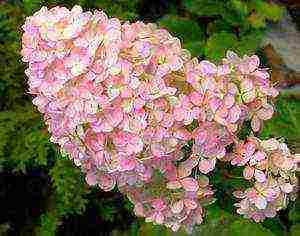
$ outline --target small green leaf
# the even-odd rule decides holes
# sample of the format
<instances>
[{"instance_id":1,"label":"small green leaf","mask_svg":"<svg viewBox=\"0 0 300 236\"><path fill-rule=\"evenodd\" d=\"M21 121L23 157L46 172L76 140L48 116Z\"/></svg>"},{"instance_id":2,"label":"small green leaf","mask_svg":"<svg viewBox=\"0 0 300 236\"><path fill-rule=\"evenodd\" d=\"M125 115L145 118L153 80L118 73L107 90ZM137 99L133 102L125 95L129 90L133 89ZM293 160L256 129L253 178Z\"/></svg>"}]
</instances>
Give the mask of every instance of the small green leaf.
<instances>
[{"instance_id":1,"label":"small green leaf","mask_svg":"<svg viewBox=\"0 0 300 236\"><path fill-rule=\"evenodd\" d=\"M300 234L300 224L295 224L297 225L294 225L291 227L289 236L299 236Z\"/></svg>"},{"instance_id":2,"label":"small green leaf","mask_svg":"<svg viewBox=\"0 0 300 236\"><path fill-rule=\"evenodd\" d=\"M229 226L230 235L233 236L241 236L239 235L246 236L274 236L274 234L268 229L259 224L250 222L249 220L245 220L241 219L242 220L237 220Z\"/></svg>"},{"instance_id":3,"label":"small green leaf","mask_svg":"<svg viewBox=\"0 0 300 236\"><path fill-rule=\"evenodd\" d=\"M200 16L211 16L222 15L226 9L225 8L224 4L220 1L212 0L184 0L183 3L184 7L189 11L194 14Z\"/></svg>"},{"instance_id":4,"label":"small green leaf","mask_svg":"<svg viewBox=\"0 0 300 236\"><path fill-rule=\"evenodd\" d=\"M287 230L285 225L283 223L277 215L276 217L272 218L268 218L262 222L262 225L266 228L267 228L273 232L276 236L281 236L285 234Z\"/></svg>"},{"instance_id":5,"label":"small green leaf","mask_svg":"<svg viewBox=\"0 0 300 236\"><path fill-rule=\"evenodd\" d=\"M183 44L183 47L191 52L192 56L203 56L205 44L204 41L205 36L204 35L204 29L203 29L199 26L197 22L187 18L175 16L173 15L166 15L160 20L159 21L159 25L162 27L167 29L170 33L176 37L178 37Z\"/></svg>"},{"instance_id":6,"label":"small green leaf","mask_svg":"<svg viewBox=\"0 0 300 236\"><path fill-rule=\"evenodd\" d=\"M205 55L208 59L217 60L218 60L224 57L227 50L232 49L234 48L237 42L237 38L234 34L227 32L223 31L221 32L213 34L209 39L208 39L205 50Z\"/></svg>"},{"instance_id":7,"label":"small green leaf","mask_svg":"<svg viewBox=\"0 0 300 236\"><path fill-rule=\"evenodd\" d=\"M173 15L167 15L158 21L160 22L158 22L160 26L166 28L170 33L176 37L177 37L183 42L192 42L199 41L204 39L204 35L203 31L197 23L197 22L187 18L175 16Z\"/></svg>"},{"instance_id":8,"label":"small green leaf","mask_svg":"<svg viewBox=\"0 0 300 236\"><path fill-rule=\"evenodd\" d=\"M27 14L29 15L31 14L40 8L43 4L43 0L23 0L23 5Z\"/></svg>"},{"instance_id":9,"label":"small green leaf","mask_svg":"<svg viewBox=\"0 0 300 236\"><path fill-rule=\"evenodd\" d=\"M184 42L183 47L187 49L192 53L190 54L194 57L202 57L204 54L205 46L205 42L203 41L197 41L195 42L191 42L185 43Z\"/></svg>"},{"instance_id":10,"label":"small green leaf","mask_svg":"<svg viewBox=\"0 0 300 236\"><path fill-rule=\"evenodd\" d=\"M249 11L253 12L252 13L249 17L248 19L251 24L254 28L263 28L266 26L266 22L267 20L274 21L278 21L282 16L284 12L284 8L274 3L268 2L261 0L252 0L248 5Z\"/></svg>"},{"instance_id":11,"label":"small green leaf","mask_svg":"<svg viewBox=\"0 0 300 236\"><path fill-rule=\"evenodd\" d=\"M297 201L293 203L288 215L289 220L294 224L296 223L300 223L300 200L295 200Z\"/></svg>"},{"instance_id":12,"label":"small green leaf","mask_svg":"<svg viewBox=\"0 0 300 236\"><path fill-rule=\"evenodd\" d=\"M240 38L235 47L236 51L241 55L246 54L252 54L258 49L260 44L263 37L263 34L261 30L252 30L254 31L244 33Z\"/></svg>"}]
</instances>

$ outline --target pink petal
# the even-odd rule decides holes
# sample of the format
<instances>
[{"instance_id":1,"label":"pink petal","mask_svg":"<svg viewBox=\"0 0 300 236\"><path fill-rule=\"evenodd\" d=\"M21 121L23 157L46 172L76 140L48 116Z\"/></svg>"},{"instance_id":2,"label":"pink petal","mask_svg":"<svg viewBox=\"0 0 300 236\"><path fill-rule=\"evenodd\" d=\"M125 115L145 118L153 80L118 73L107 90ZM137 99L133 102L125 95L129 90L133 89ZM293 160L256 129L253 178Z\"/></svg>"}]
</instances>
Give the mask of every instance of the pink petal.
<instances>
[{"instance_id":1,"label":"pink petal","mask_svg":"<svg viewBox=\"0 0 300 236\"><path fill-rule=\"evenodd\" d=\"M157 212L155 218L155 223L159 224L159 225L163 224L165 216L164 218L164 215L161 213L163 212Z\"/></svg>"},{"instance_id":2,"label":"pink petal","mask_svg":"<svg viewBox=\"0 0 300 236\"><path fill-rule=\"evenodd\" d=\"M222 104L222 101L221 100L216 98L212 98L209 102L209 106L214 113Z\"/></svg>"},{"instance_id":3,"label":"pink petal","mask_svg":"<svg viewBox=\"0 0 300 236\"><path fill-rule=\"evenodd\" d=\"M244 192L245 191L234 191L233 194L234 197L239 198L245 198L246 196Z\"/></svg>"},{"instance_id":4,"label":"pink petal","mask_svg":"<svg viewBox=\"0 0 300 236\"><path fill-rule=\"evenodd\" d=\"M113 110L113 111L106 114L106 118L109 123L112 127L115 127L119 125L117 124L120 124L123 119L123 114L122 109L118 109L120 108Z\"/></svg>"},{"instance_id":5,"label":"pink petal","mask_svg":"<svg viewBox=\"0 0 300 236\"><path fill-rule=\"evenodd\" d=\"M201 172L205 174L209 173L210 172L214 169L216 163L216 159L211 159L213 160L207 159L203 159L205 160L201 160L199 163L198 167Z\"/></svg>"},{"instance_id":6,"label":"pink petal","mask_svg":"<svg viewBox=\"0 0 300 236\"><path fill-rule=\"evenodd\" d=\"M264 105L261 109L257 111L257 116L262 120L267 120L271 118L273 116L274 110L273 106L269 104L265 104L267 105Z\"/></svg>"},{"instance_id":7,"label":"pink petal","mask_svg":"<svg viewBox=\"0 0 300 236\"><path fill-rule=\"evenodd\" d=\"M95 155L95 160L97 167L99 167L103 165L104 163L104 152L102 151L98 151Z\"/></svg>"},{"instance_id":8,"label":"pink petal","mask_svg":"<svg viewBox=\"0 0 300 236\"><path fill-rule=\"evenodd\" d=\"M176 202L172 205L171 210L174 214L176 214L180 213L183 209L184 205L183 200L180 200Z\"/></svg>"},{"instance_id":9,"label":"pink petal","mask_svg":"<svg viewBox=\"0 0 300 236\"><path fill-rule=\"evenodd\" d=\"M260 170L255 170L255 171L254 175L256 180L261 183L265 182L267 179L267 178L264 172Z\"/></svg>"},{"instance_id":10,"label":"pink petal","mask_svg":"<svg viewBox=\"0 0 300 236\"><path fill-rule=\"evenodd\" d=\"M232 51L228 50L226 53L226 57L231 63L235 63L240 60L240 59L236 53Z\"/></svg>"},{"instance_id":11,"label":"pink petal","mask_svg":"<svg viewBox=\"0 0 300 236\"><path fill-rule=\"evenodd\" d=\"M233 106L229 111L228 118L229 122L234 123L238 121L240 117L241 113L241 109L237 106Z\"/></svg>"},{"instance_id":12,"label":"pink petal","mask_svg":"<svg viewBox=\"0 0 300 236\"><path fill-rule=\"evenodd\" d=\"M203 221L202 215L203 213L201 208L198 208L195 213L194 220L195 218L196 224L200 225Z\"/></svg>"},{"instance_id":13,"label":"pink petal","mask_svg":"<svg viewBox=\"0 0 300 236\"><path fill-rule=\"evenodd\" d=\"M261 210L266 209L267 205L267 201L266 198L265 198L261 196L257 196L254 202L256 207Z\"/></svg>"},{"instance_id":14,"label":"pink petal","mask_svg":"<svg viewBox=\"0 0 300 236\"><path fill-rule=\"evenodd\" d=\"M208 136L208 132L200 128L197 128L194 132L195 143L198 145L201 145L202 144L207 140Z\"/></svg>"},{"instance_id":15,"label":"pink petal","mask_svg":"<svg viewBox=\"0 0 300 236\"><path fill-rule=\"evenodd\" d=\"M186 112L185 109L181 108L175 108L173 112L174 116L174 119L177 121L182 121L184 120L186 116Z\"/></svg>"},{"instance_id":16,"label":"pink petal","mask_svg":"<svg viewBox=\"0 0 300 236\"><path fill-rule=\"evenodd\" d=\"M252 178L254 174L255 169L249 166L246 166L243 171L243 175L245 179L249 180L252 179Z\"/></svg>"},{"instance_id":17,"label":"pink petal","mask_svg":"<svg viewBox=\"0 0 300 236\"><path fill-rule=\"evenodd\" d=\"M259 66L260 61L258 56L256 55L252 55L249 59L249 68L250 72L252 72L256 70Z\"/></svg>"},{"instance_id":18,"label":"pink petal","mask_svg":"<svg viewBox=\"0 0 300 236\"><path fill-rule=\"evenodd\" d=\"M279 147L279 143L280 145L279 141L274 138L270 138L272 139L265 140L260 143L263 148L267 151L273 151L278 149Z\"/></svg>"},{"instance_id":19,"label":"pink petal","mask_svg":"<svg viewBox=\"0 0 300 236\"><path fill-rule=\"evenodd\" d=\"M225 65L218 66L217 71L218 76L222 76L227 75L230 73L230 68L228 64L223 64Z\"/></svg>"},{"instance_id":20,"label":"pink petal","mask_svg":"<svg viewBox=\"0 0 300 236\"><path fill-rule=\"evenodd\" d=\"M253 159L254 157L256 161L261 161L265 159L266 157L266 153L261 151L258 151L253 155Z\"/></svg>"},{"instance_id":21,"label":"pink petal","mask_svg":"<svg viewBox=\"0 0 300 236\"><path fill-rule=\"evenodd\" d=\"M220 106L218 110L216 111L215 115L221 117L222 118L226 118L228 114L228 110L226 106Z\"/></svg>"},{"instance_id":22,"label":"pink petal","mask_svg":"<svg viewBox=\"0 0 300 236\"><path fill-rule=\"evenodd\" d=\"M253 75L262 79L269 79L270 75L266 70L259 70L261 69L257 70L251 74L253 74Z\"/></svg>"},{"instance_id":23,"label":"pink petal","mask_svg":"<svg viewBox=\"0 0 300 236\"><path fill-rule=\"evenodd\" d=\"M161 198L157 198L153 200L151 204L151 206L157 210L163 210L166 206L164 202Z\"/></svg>"},{"instance_id":24,"label":"pink petal","mask_svg":"<svg viewBox=\"0 0 300 236\"><path fill-rule=\"evenodd\" d=\"M201 72L202 75L205 76L213 75L217 73L217 66L214 64L208 61L204 60L199 63L199 68Z\"/></svg>"},{"instance_id":25,"label":"pink petal","mask_svg":"<svg viewBox=\"0 0 300 236\"><path fill-rule=\"evenodd\" d=\"M176 71L180 69L182 67L183 63L181 58L177 56L173 56L170 60L170 65L169 65L171 69L171 70Z\"/></svg>"},{"instance_id":26,"label":"pink petal","mask_svg":"<svg viewBox=\"0 0 300 236\"><path fill-rule=\"evenodd\" d=\"M224 97L224 103L227 108L229 108L233 106L235 102L235 98L234 95L228 94Z\"/></svg>"},{"instance_id":27,"label":"pink petal","mask_svg":"<svg viewBox=\"0 0 300 236\"><path fill-rule=\"evenodd\" d=\"M253 80L247 79L244 80L243 79L240 85L242 92L248 92L254 90L254 85L252 81Z\"/></svg>"},{"instance_id":28,"label":"pink petal","mask_svg":"<svg viewBox=\"0 0 300 236\"><path fill-rule=\"evenodd\" d=\"M255 90L252 90L245 92L242 94L242 98L245 103L250 103L254 101L256 97L256 93Z\"/></svg>"},{"instance_id":29,"label":"pink petal","mask_svg":"<svg viewBox=\"0 0 300 236\"><path fill-rule=\"evenodd\" d=\"M106 174L102 174L101 176L100 174L99 181L99 187L105 191L109 191L113 189L114 188L116 183L114 177L111 176Z\"/></svg>"},{"instance_id":30,"label":"pink petal","mask_svg":"<svg viewBox=\"0 0 300 236\"><path fill-rule=\"evenodd\" d=\"M178 130L176 131L174 136L176 137L174 138L178 138L178 139L186 141L190 139L191 138L191 134L185 129L179 128L180 129L176 129Z\"/></svg>"},{"instance_id":31,"label":"pink petal","mask_svg":"<svg viewBox=\"0 0 300 236\"><path fill-rule=\"evenodd\" d=\"M142 204L140 203L136 203L134 207L134 213L138 216L144 216L144 208Z\"/></svg>"},{"instance_id":32,"label":"pink petal","mask_svg":"<svg viewBox=\"0 0 300 236\"><path fill-rule=\"evenodd\" d=\"M197 106L200 106L203 100L203 95L197 92L192 92L190 95L190 99L193 104Z\"/></svg>"},{"instance_id":33,"label":"pink petal","mask_svg":"<svg viewBox=\"0 0 300 236\"><path fill-rule=\"evenodd\" d=\"M280 188L275 188L277 187L269 189L268 189L266 193L266 197L267 201L269 201L270 202L275 200L279 195L281 191L280 192Z\"/></svg>"},{"instance_id":34,"label":"pink petal","mask_svg":"<svg viewBox=\"0 0 300 236\"><path fill-rule=\"evenodd\" d=\"M179 223L174 223L171 228L171 229L173 232L177 232L181 226Z\"/></svg>"},{"instance_id":35,"label":"pink petal","mask_svg":"<svg viewBox=\"0 0 300 236\"><path fill-rule=\"evenodd\" d=\"M129 171L134 169L136 165L136 161L132 158L130 158L122 157L121 159L120 157L119 164L119 170L122 171Z\"/></svg>"},{"instance_id":36,"label":"pink petal","mask_svg":"<svg viewBox=\"0 0 300 236\"><path fill-rule=\"evenodd\" d=\"M261 126L261 122L259 118L255 115L254 115L251 120L251 127L254 132L258 132L260 130Z\"/></svg>"},{"instance_id":37,"label":"pink petal","mask_svg":"<svg viewBox=\"0 0 300 236\"><path fill-rule=\"evenodd\" d=\"M197 202L193 201L195 200L189 199L184 199L184 205L185 205L187 209L192 210L197 208L198 206Z\"/></svg>"},{"instance_id":38,"label":"pink petal","mask_svg":"<svg viewBox=\"0 0 300 236\"><path fill-rule=\"evenodd\" d=\"M95 173L89 172L87 173L85 178L87 183L92 186L97 184L97 175L96 177Z\"/></svg>"},{"instance_id":39,"label":"pink petal","mask_svg":"<svg viewBox=\"0 0 300 236\"><path fill-rule=\"evenodd\" d=\"M169 189L178 189L182 187L182 184L178 181L171 181L167 183L166 187Z\"/></svg>"},{"instance_id":40,"label":"pink petal","mask_svg":"<svg viewBox=\"0 0 300 236\"><path fill-rule=\"evenodd\" d=\"M192 155L191 157L184 161L180 163L179 168L178 166L177 173L179 178L183 178L189 176L191 174L192 170L192 169L196 167L199 161L199 159L196 155Z\"/></svg>"},{"instance_id":41,"label":"pink petal","mask_svg":"<svg viewBox=\"0 0 300 236\"><path fill-rule=\"evenodd\" d=\"M293 190L294 186L289 183L284 183L286 184L281 185L281 188L283 192L287 193L291 193Z\"/></svg>"},{"instance_id":42,"label":"pink petal","mask_svg":"<svg viewBox=\"0 0 300 236\"><path fill-rule=\"evenodd\" d=\"M187 177L185 178L180 181L182 185L183 188L187 191L191 192L195 192L197 191L199 187L198 183L195 179L190 177Z\"/></svg>"}]
</instances>

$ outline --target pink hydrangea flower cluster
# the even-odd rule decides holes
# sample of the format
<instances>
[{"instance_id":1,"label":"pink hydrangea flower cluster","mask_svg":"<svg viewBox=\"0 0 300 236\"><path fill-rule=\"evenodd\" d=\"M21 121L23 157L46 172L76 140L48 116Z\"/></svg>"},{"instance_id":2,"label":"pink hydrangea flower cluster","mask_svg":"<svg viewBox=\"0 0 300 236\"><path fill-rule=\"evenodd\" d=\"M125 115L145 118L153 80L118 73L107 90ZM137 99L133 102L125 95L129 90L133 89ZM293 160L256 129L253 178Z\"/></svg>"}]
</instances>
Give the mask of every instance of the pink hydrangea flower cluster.
<instances>
[{"instance_id":1,"label":"pink hydrangea flower cluster","mask_svg":"<svg viewBox=\"0 0 300 236\"><path fill-rule=\"evenodd\" d=\"M243 215L247 218L251 218L258 222L263 220L268 217L274 217L277 211L286 207L290 199L295 200L297 191L298 183L295 172L299 161L299 155L292 155L286 145L273 138L263 141L251 136L247 141L241 143L237 146L236 151L231 160L232 165L244 166L243 175L245 179L254 181L254 186L244 191L237 191L233 194L238 198L242 199L239 203L235 204L238 207L237 212Z\"/></svg>"},{"instance_id":2,"label":"pink hydrangea flower cluster","mask_svg":"<svg viewBox=\"0 0 300 236\"><path fill-rule=\"evenodd\" d=\"M182 226L190 233L194 225L202 222L205 205L213 202L213 191L206 174L214 170L217 159L228 160L227 146L238 143L236 135L246 120L250 120L253 131L259 131L263 121L271 118L274 110L270 100L279 94L270 84L268 71L259 68L259 58L255 56L240 58L232 52L228 52L221 65L216 65L208 61L199 61L195 58L191 59L189 52L181 47L180 41L165 30L157 28L154 24L120 22L117 18L108 18L102 11L85 12L78 5L69 10L61 6L50 9L44 7L27 19L23 26L22 51L23 61L29 64L25 72L28 77L29 91L34 97L33 102L44 116L45 122L51 135L51 141L58 144L81 169L86 175L86 180L89 185L97 185L105 191L112 190L115 186L131 200L136 214L145 217L146 221L162 224L176 231ZM244 175L246 179L256 178L258 186L242 194L244 203L238 203L240 213L256 220L272 215L261 211L271 207L274 212L281 208L275 205L294 190L295 180L290 180L295 172L295 166L285 145L280 143L275 149L269 150L264 142L252 138L238 145L236 157L231 156L231 164L245 166ZM274 191L262 199L254 196L258 188ZM188 153L183 150L187 142L192 143ZM281 177L269 179L269 167L274 176ZM271 165L264 163L271 158L275 163Z\"/></svg>"},{"instance_id":3,"label":"pink hydrangea flower cluster","mask_svg":"<svg viewBox=\"0 0 300 236\"><path fill-rule=\"evenodd\" d=\"M153 158L145 163L154 170L151 181L147 182L140 186L131 186L127 184L121 187L121 191L127 193L128 198L135 204L134 211L137 216L145 217L146 222L152 222L156 224L163 224L175 231L176 231L183 225L188 232L192 232L194 224L201 224L204 212L203 205L214 202L212 187L209 185L209 181L207 177L203 175L196 178L191 177L189 172L184 175L180 175L175 165L171 162L166 162L165 157L161 158Z\"/></svg>"}]
</instances>

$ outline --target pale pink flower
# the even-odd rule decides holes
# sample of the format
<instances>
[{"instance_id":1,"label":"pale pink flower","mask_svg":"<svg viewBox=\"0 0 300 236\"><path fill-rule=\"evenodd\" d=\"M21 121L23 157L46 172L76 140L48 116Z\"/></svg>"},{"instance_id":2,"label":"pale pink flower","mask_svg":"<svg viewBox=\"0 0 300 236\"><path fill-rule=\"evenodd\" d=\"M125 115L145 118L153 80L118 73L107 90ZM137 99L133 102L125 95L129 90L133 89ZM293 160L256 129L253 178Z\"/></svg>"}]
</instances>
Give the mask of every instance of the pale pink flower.
<instances>
[{"instance_id":1,"label":"pale pink flower","mask_svg":"<svg viewBox=\"0 0 300 236\"><path fill-rule=\"evenodd\" d=\"M235 194L242 199L236 204L238 213L256 221L275 216L277 211L287 206L287 199L293 200L297 187L297 179L295 175L297 167L297 156L292 156L286 145L274 139L263 141L252 137L243 142L238 140L237 135L246 120L251 120L252 129L256 132L261 129L263 121L272 118L274 108L269 101L279 93L270 84L268 70L259 68L259 59L256 55L240 58L234 53L229 51L222 63L217 64L190 58L190 53L182 48L179 40L171 35L167 30L159 29L153 24L120 22L117 18L108 18L103 11L83 12L81 6L75 6L70 10L64 7L42 8L32 16L27 17L23 27L21 59L29 64L25 72L28 78L29 92L33 97L33 102L44 116L45 123L51 135L50 140L60 146L69 157L86 175L86 182L90 185L97 185L105 191L110 191L116 186L135 205L134 212L148 221L164 225L176 232L181 226L190 233L195 225L203 222L203 205L213 203L213 191L206 175L215 169L217 160L230 161L233 165L244 166L243 177L255 183L253 187Z\"/></svg>"}]
</instances>

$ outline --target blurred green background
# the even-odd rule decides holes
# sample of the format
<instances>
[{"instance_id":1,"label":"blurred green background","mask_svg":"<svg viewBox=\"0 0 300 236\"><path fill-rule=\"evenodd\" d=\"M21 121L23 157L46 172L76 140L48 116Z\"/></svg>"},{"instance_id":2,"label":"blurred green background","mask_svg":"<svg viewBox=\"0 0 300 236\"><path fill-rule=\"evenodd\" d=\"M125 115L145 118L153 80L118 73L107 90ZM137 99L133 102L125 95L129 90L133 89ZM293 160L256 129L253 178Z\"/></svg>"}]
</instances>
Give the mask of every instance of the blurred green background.
<instances>
[{"instance_id":1,"label":"blurred green background","mask_svg":"<svg viewBox=\"0 0 300 236\"><path fill-rule=\"evenodd\" d=\"M25 65L20 60L20 46L21 27L25 18L43 6L63 5L70 8L77 3L86 10L103 9L110 17L114 16L126 21L132 22L138 20L154 22L167 29L182 41L184 47L190 50L195 57L217 61L224 56L226 50L231 49L241 54L256 53L260 56L263 65L269 68L272 73L272 81L281 91L281 95L276 99L277 109L274 118L266 123L260 137L282 137L288 143L292 150L300 152L300 133L299 52L299 15L300 4L295 1L231 0L84 0L75 1L12 0L0 2L0 235L174 235L162 227L146 224L132 214L132 205L117 190L108 193L86 186L82 173L65 157L60 155L56 147L49 142L49 136L40 115L31 103L31 97L26 93L27 87L24 72ZM194 235L244 235L279 235L300 236L300 202L291 203L288 209L281 211L279 215L260 224L255 224L238 216L234 211L231 190L245 184L241 179L225 179L222 167L213 172L211 179L216 189L217 202L209 208L204 223L196 229ZM185 235L182 231L175 235Z\"/></svg>"}]
</instances>

